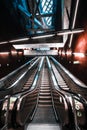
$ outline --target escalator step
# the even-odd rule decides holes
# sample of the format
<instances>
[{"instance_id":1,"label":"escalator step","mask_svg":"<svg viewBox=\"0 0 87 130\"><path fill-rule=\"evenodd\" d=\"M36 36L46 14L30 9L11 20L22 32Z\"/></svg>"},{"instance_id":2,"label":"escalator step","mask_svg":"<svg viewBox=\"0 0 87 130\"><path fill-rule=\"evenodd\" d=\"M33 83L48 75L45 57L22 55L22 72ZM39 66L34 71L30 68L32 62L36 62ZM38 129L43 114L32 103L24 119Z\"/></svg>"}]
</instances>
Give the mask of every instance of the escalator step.
<instances>
[{"instance_id":1,"label":"escalator step","mask_svg":"<svg viewBox=\"0 0 87 130\"><path fill-rule=\"evenodd\" d=\"M39 96L39 99L51 99L51 96Z\"/></svg>"},{"instance_id":2,"label":"escalator step","mask_svg":"<svg viewBox=\"0 0 87 130\"><path fill-rule=\"evenodd\" d=\"M50 93L51 91L52 90L44 89L42 90L41 88L40 92L45 93L46 92Z\"/></svg>"},{"instance_id":3,"label":"escalator step","mask_svg":"<svg viewBox=\"0 0 87 130\"><path fill-rule=\"evenodd\" d=\"M39 102L38 103L42 105L46 105L44 104L48 105L53 103L52 102L51 100L39 100Z\"/></svg>"},{"instance_id":4,"label":"escalator step","mask_svg":"<svg viewBox=\"0 0 87 130\"><path fill-rule=\"evenodd\" d=\"M39 95L42 96L51 96L51 93L46 93L48 92L43 93L41 91Z\"/></svg>"},{"instance_id":5,"label":"escalator step","mask_svg":"<svg viewBox=\"0 0 87 130\"><path fill-rule=\"evenodd\" d=\"M41 104L38 104L38 107L43 107L41 108L46 107L52 107L52 103L50 104L43 104L45 105Z\"/></svg>"},{"instance_id":6,"label":"escalator step","mask_svg":"<svg viewBox=\"0 0 87 130\"><path fill-rule=\"evenodd\" d=\"M50 88L46 87L41 87L41 90L50 90Z\"/></svg>"}]
</instances>

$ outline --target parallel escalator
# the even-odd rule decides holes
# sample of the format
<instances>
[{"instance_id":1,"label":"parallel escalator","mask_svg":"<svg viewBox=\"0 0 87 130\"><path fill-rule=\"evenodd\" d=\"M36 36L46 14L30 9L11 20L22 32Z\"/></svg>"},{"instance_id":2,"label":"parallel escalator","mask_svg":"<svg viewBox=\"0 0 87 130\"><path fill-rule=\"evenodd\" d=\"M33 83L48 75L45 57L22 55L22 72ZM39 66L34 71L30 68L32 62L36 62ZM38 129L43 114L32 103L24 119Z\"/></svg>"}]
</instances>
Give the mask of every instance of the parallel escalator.
<instances>
[{"instance_id":1,"label":"parallel escalator","mask_svg":"<svg viewBox=\"0 0 87 130\"><path fill-rule=\"evenodd\" d=\"M8 130L56 130L86 130L86 126L87 120L86 116L87 114L86 109L87 111L87 105L86 100L80 96L72 92L69 86L53 64L50 60L49 57L42 57L39 64L36 68L32 70L32 73L23 85L23 90L9 97L4 104L2 104L2 110L1 114L6 113L7 112L7 116L5 120L7 124L6 123L6 127L8 127ZM9 104L9 106L6 112L3 111L6 108L5 105L8 100ZM1 120L2 122L4 121L3 116L2 116ZM5 115L4 114L4 119L5 117Z\"/></svg>"},{"instance_id":2,"label":"parallel escalator","mask_svg":"<svg viewBox=\"0 0 87 130\"><path fill-rule=\"evenodd\" d=\"M48 71L46 67L46 65L45 63L42 71L42 75L40 84L40 88L39 97L37 110L33 119L31 123L29 124L27 123L25 127L25 130L32 130L30 129L35 130L35 129L38 130L42 130L46 129L48 130L52 130L56 129L54 130L59 130L61 129L60 124L57 123L54 113L52 105L51 89L50 79L49 78Z\"/></svg>"}]
</instances>

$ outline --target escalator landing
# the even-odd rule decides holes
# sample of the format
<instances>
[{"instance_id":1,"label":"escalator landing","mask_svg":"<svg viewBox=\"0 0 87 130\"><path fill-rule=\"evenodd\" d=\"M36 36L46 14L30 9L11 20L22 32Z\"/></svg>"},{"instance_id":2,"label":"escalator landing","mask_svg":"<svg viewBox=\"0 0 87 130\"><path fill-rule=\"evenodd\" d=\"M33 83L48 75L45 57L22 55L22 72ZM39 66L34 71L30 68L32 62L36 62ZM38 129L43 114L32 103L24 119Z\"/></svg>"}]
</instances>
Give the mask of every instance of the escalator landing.
<instances>
[{"instance_id":1,"label":"escalator landing","mask_svg":"<svg viewBox=\"0 0 87 130\"><path fill-rule=\"evenodd\" d=\"M47 106L49 107L43 106L44 107L39 106L37 109L36 113L33 120L32 119L32 123L28 124L30 123L26 124L25 129L26 130L60 130L61 129L59 123L57 123L55 118L52 106Z\"/></svg>"},{"instance_id":2,"label":"escalator landing","mask_svg":"<svg viewBox=\"0 0 87 130\"><path fill-rule=\"evenodd\" d=\"M33 124L41 124L39 123L44 124L49 124L47 123L52 124L57 124L54 114L52 106L41 106L43 107L39 106L37 110L33 120L32 121Z\"/></svg>"},{"instance_id":3,"label":"escalator landing","mask_svg":"<svg viewBox=\"0 0 87 130\"><path fill-rule=\"evenodd\" d=\"M26 130L60 130L60 126L59 126L55 124L30 124L27 128Z\"/></svg>"}]
</instances>

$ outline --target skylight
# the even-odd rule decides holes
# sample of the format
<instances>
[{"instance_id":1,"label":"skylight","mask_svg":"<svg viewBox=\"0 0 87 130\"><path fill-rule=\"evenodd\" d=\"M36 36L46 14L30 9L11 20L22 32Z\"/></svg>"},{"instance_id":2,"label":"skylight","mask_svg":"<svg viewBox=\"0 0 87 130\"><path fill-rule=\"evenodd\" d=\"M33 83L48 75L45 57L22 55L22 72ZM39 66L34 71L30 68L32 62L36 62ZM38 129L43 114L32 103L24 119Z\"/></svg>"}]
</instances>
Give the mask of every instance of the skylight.
<instances>
[{"instance_id":1,"label":"skylight","mask_svg":"<svg viewBox=\"0 0 87 130\"><path fill-rule=\"evenodd\" d=\"M49 13L47 14L53 13L53 0L42 0L41 2L43 13ZM51 26L52 24L52 16L48 16L50 17L45 17L44 20L47 26Z\"/></svg>"}]
</instances>

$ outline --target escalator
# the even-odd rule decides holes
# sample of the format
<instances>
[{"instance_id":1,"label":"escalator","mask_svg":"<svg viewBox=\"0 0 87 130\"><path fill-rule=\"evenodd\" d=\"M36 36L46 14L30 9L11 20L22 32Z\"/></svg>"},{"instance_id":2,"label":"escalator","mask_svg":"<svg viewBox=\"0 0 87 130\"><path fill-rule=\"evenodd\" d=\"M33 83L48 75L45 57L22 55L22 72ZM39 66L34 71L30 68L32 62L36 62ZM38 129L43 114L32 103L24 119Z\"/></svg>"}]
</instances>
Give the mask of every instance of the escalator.
<instances>
[{"instance_id":1,"label":"escalator","mask_svg":"<svg viewBox=\"0 0 87 130\"><path fill-rule=\"evenodd\" d=\"M55 77L58 85L58 88L63 95L64 93L66 98L68 95L68 100L70 105L68 106L71 111L72 112L68 111L65 116L63 116L62 118L63 112L62 115L60 114L62 119L64 120L61 121L65 120L63 118L65 117L66 122L68 121L68 122L70 121L70 123L67 124L71 124L69 125L75 129L73 130L86 130L87 128L87 102L86 98L87 100L87 94L85 94L87 89L87 87L84 87L84 84L78 80L73 76L65 69L64 70L63 66L59 65L59 63L54 59L53 61L58 64L54 65L52 61L51 64L52 67L53 73L55 73ZM59 100L63 102L62 98L60 98L60 96L58 100L58 95L57 96L58 91L53 90L54 99L55 107L55 108L58 114L59 113L61 113L60 109L58 109L58 104ZM66 118L69 113L70 119L70 120L67 120L69 118ZM63 73L61 72L61 68L63 69ZM71 88L72 85L74 89ZM76 84L76 88L75 86L74 84ZM80 93L80 94L78 93L79 91ZM71 81L72 78L72 83ZM78 90L81 89L80 91ZM65 75L64 73L65 71ZM56 98L57 100L55 100ZM65 123L64 121L63 123Z\"/></svg>"},{"instance_id":2,"label":"escalator","mask_svg":"<svg viewBox=\"0 0 87 130\"><path fill-rule=\"evenodd\" d=\"M30 129L35 130L35 129L38 130L44 130L44 129L48 130L52 130L56 129L54 130L59 130L61 129L59 124L57 123L54 113L52 105L51 89L50 79L49 78L48 71L46 67L46 65L45 63L42 71L41 81L40 84L40 88L39 97L37 110L33 119L31 123L29 124L27 123L25 127L25 130L32 130Z\"/></svg>"},{"instance_id":3,"label":"escalator","mask_svg":"<svg viewBox=\"0 0 87 130\"><path fill-rule=\"evenodd\" d=\"M49 130L86 130L87 118L86 119L87 111L87 102L80 96L72 92L68 85L67 85L65 81L52 63L51 62L49 58L50 57L42 57L36 71L33 68L32 74L26 81L23 85L23 90L17 93L10 96L8 100L9 100L8 105L9 110L4 111L4 107L7 102L3 104L2 103L1 113L3 118L3 112L5 113L8 112L7 116L8 116L6 119L7 123L6 127L8 127L9 128L5 130L44 130L42 129ZM1 122L5 121L5 116L3 120L1 117Z\"/></svg>"},{"instance_id":4,"label":"escalator","mask_svg":"<svg viewBox=\"0 0 87 130\"><path fill-rule=\"evenodd\" d=\"M13 126L9 127L9 130L15 130L13 129L20 130L38 130L42 129L51 130L69 130L69 129L73 130L77 130L78 129L73 126L75 126L73 110L72 110L70 102L70 95L65 93L65 92L59 90L56 81L55 76L52 70L52 66L51 65L48 57L44 58L42 58L38 67L37 72L34 79L30 89L26 89L26 91L21 92L14 96L12 97L16 97L11 113L10 124ZM26 84L28 85L27 82Z\"/></svg>"}]
</instances>

